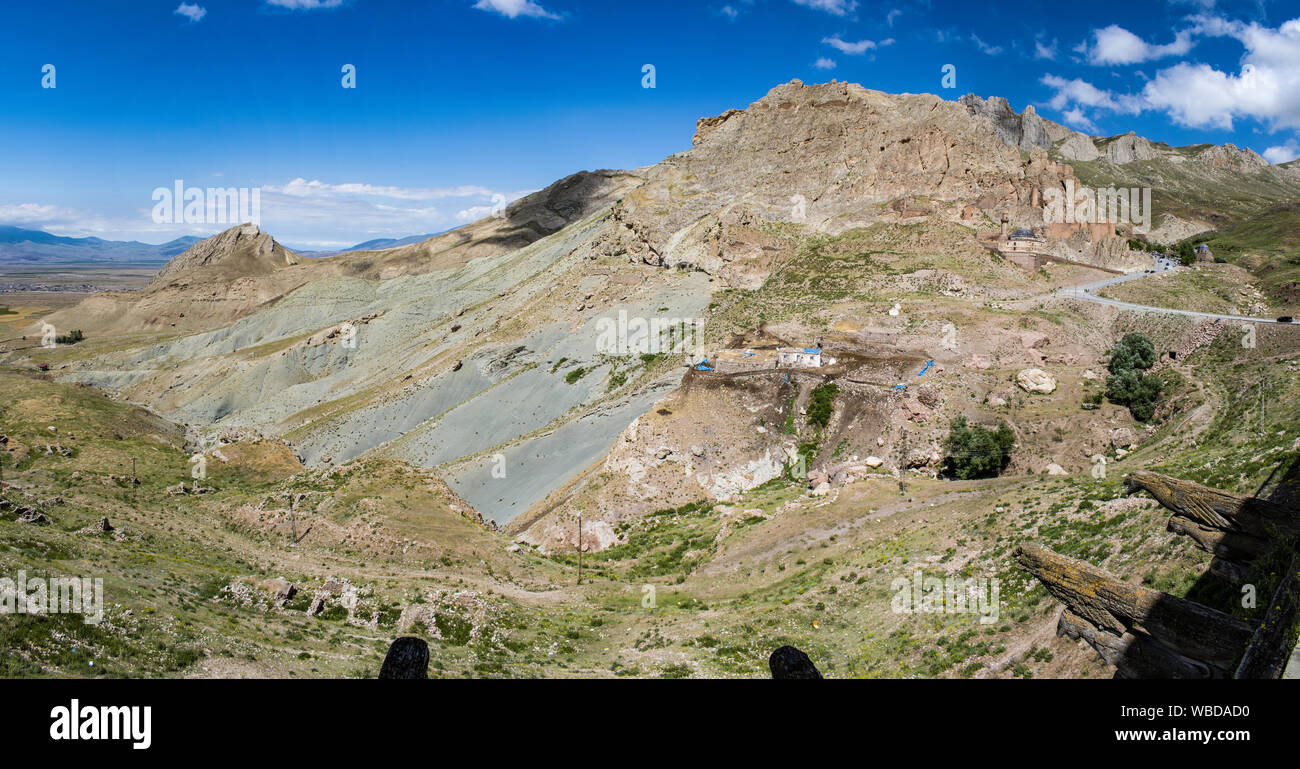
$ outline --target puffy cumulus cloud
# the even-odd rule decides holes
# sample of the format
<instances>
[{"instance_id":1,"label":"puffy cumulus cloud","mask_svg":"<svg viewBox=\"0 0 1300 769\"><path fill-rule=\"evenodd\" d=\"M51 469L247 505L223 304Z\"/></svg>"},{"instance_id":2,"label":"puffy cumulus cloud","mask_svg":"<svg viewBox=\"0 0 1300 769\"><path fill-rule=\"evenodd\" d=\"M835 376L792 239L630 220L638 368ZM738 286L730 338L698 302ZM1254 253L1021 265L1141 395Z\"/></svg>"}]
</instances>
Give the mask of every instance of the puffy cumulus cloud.
<instances>
[{"instance_id":1,"label":"puffy cumulus cloud","mask_svg":"<svg viewBox=\"0 0 1300 769\"><path fill-rule=\"evenodd\" d=\"M1287 163L1300 157L1300 142L1293 138L1280 145L1268 147L1261 155L1271 163L1276 164Z\"/></svg>"},{"instance_id":2,"label":"puffy cumulus cloud","mask_svg":"<svg viewBox=\"0 0 1300 769\"><path fill-rule=\"evenodd\" d=\"M197 23L205 16L207 12L205 8L196 4L188 3L182 3L175 9L174 13L180 15L187 17L192 22Z\"/></svg>"},{"instance_id":3,"label":"puffy cumulus cloud","mask_svg":"<svg viewBox=\"0 0 1300 769\"><path fill-rule=\"evenodd\" d=\"M1205 15L1190 17L1191 25L1180 41L1196 37L1232 38L1245 49L1238 67L1221 68L1205 62L1183 61L1157 71L1133 94L1103 89L1083 80L1046 75L1040 81L1053 90L1048 106L1090 121L1105 113L1134 114L1146 111L1164 113L1174 122L1189 127L1234 130L1239 120L1255 121L1272 132L1300 130L1300 17L1274 27ZM1112 46L1105 55L1109 61L1138 61L1151 57L1151 48ZM1284 156L1291 141L1272 148L1274 158ZM1095 46L1089 55L1098 55Z\"/></svg>"},{"instance_id":4,"label":"puffy cumulus cloud","mask_svg":"<svg viewBox=\"0 0 1300 769\"><path fill-rule=\"evenodd\" d=\"M1197 17L1197 29L1202 35L1235 38L1245 49L1238 72L1223 71L1206 64L1183 63L1159 72L1144 88L1143 95L1152 108L1167 111L1176 121L1190 126L1231 128L1237 118L1256 119L1273 129L1300 129L1300 18L1287 21L1275 29L1252 22L1248 24L1215 17Z\"/></svg>"},{"instance_id":5,"label":"puffy cumulus cloud","mask_svg":"<svg viewBox=\"0 0 1300 769\"><path fill-rule=\"evenodd\" d=\"M1078 78L1068 80L1051 74L1042 76L1040 82L1052 88L1054 93L1047 105L1057 110L1065 110L1070 107L1083 107L1119 113L1135 114L1141 111L1142 105L1140 98L1129 95L1120 95L1097 87L1091 83Z\"/></svg>"},{"instance_id":6,"label":"puffy cumulus cloud","mask_svg":"<svg viewBox=\"0 0 1300 769\"><path fill-rule=\"evenodd\" d=\"M497 13L511 19L519 17L531 17L558 20L560 16L547 10L532 0L478 0L473 7L477 9Z\"/></svg>"},{"instance_id":7,"label":"puffy cumulus cloud","mask_svg":"<svg viewBox=\"0 0 1300 769\"><path fill-rule=\"evenodd\" d=\"M1092 43L1084 48L1089 62L1096 65L1124 65L1138 63L1171 56L1181 56L1189 52L1193 45L1192 30L1183 30L1176 33L1174 41L1168 44L1156 45L1148 43L1123 27L1113 24L1102 29L1094 30Z\"/></svg>"},{"instance_id":8,"label":"puffy cumulus cloud","mask_svg":"<svg viewBox=\"0 0 1300 769\"><path fill-rule=\"evenodd\" d=\"M0 224L21 225L44 225L69 224L80 218L77 212L71 209L49 204L25 203L18 204L0 204Z\"/></svg>"},{"instance_id":9,"label":"puffy cumulus cloud","mask_svg":"<svg viewBox=\"0 0 1300 769\"><path fill-rule=\"evenodd\" d=\"M833 60L825 57L821 57L816 60L813 66L819 69L829 70L835 68L838 64Z\"/></svg>"},{"instance_id":10,"label":"puffy cumulus cloud","mask_svg":"<svg viewBox=\"0 0 1300 769\"><path fill-rule=\"evenodd\" d=\"M828 12L837 16L844 16L854 11L858 6L857 0L793 0L798 5Z\"/></svg>"}]
</instances>

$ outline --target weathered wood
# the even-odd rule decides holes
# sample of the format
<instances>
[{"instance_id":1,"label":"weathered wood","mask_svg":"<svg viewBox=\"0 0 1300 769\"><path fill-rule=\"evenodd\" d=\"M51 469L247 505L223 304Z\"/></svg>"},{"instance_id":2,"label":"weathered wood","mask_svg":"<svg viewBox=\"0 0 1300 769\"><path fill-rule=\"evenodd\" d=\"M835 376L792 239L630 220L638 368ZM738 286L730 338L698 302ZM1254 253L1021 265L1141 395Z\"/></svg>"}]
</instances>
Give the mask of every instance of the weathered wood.
<instances>
[{"instance_id":1,"label":"weathered wood","mask_svg":"<svg viewBox=\"0 0 1300 769\"><path fill-rule=\"evenodd\" d=\"M1177 514L1170 516L1166 529L1173 533L1185 535L1194 540L1199 548L1222 559L1238 562L1248 562L1268 551L1269 545L1265 539L1248 534L1232 531L1224 531L1206 526L1190 518Z\"/></svg>"},{"instance_id":2,"label":"weathered wood","mask_svg":"<svg viewBox=\"0 0 1300 769\"><path fill-rule=\"evenodd\" d=\"M1174 653L1218 668L1229 669L1251 639L1252 629L1246 623L1217 610L1162 592L1124 582L1091 564L1061 555L1034 542L1017 546L1014 556L1019 564L1042 582L1048 591L1065 605L1069 611L1100 629L1120 637L1131 631L1144 633L1159 640L1160 644Z\"/></svg>"},{"instance_id":3,"label":"weathered wood","mask_svg":"<svg viewBox=\"0 0 1300 769\"><path fill-rule=\"evenodd\" d=\"M1273 597L1264 619L1249 643L1234 677L1240 679L1276 679L1281 677L1291 653L1291 633L1296 623L1300 590L1300 556L1294 556Z\"/></svg>"},{"instance_id":4,"label":"weathered wood","mask_svg":"<svg viewBox=\"0 0 1300 769\"><path fill-rule=\"evenodd\" d=\"M1057 635L1087 642L1108 663L1115 667L1117 677L1136 679L1158 678L1167 679L1194 679L1225 678L1228 672L1225 668L1214 667L1173 652L1144 632L1127 632L1120 635L1098 628L1066 609L1059 618Z\"/></svg>"},{"instance_id":5,"label":"weathered wood","mask_svg":"<svg viewBox=\"0 0 1300 769\"><path fill-rule=\"evenodd\" d=\"M1249 536L1267 542L1275 542L1280 537L1292 538L1300 535L1300 520L1292 509L1263 499L1217 490L1192 481L1178 479L1139 469L1127 475L1124 482L1131 493L1139 489L1148 491L1161 505L1178 515L1191 520L1206 529Z\"/></svg>"}]
</instances>

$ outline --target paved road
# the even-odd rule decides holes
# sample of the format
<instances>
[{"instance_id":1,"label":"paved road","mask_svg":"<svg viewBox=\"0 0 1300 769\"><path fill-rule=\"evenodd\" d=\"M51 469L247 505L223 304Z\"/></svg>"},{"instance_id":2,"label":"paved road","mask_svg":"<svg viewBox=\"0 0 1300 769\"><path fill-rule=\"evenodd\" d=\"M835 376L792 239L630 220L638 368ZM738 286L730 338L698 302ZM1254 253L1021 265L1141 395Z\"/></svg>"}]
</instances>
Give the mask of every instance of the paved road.
<instances>
[{"instance_id":1,"label":"paved road","mask_svg":"<svg viewBox=\"0 0 1300 769\"><path fill-rule=\"evenodd\" d=\"M1080 286L1062 288L1055 293L1057 297L1078 299L1130 310L1180 315L1193 317L1257 323L1276 323L1275 319L1211 313L1149 306L1115 300L1095 295L1093 292L1106 287L1172 271L1183 268L1172 268L1153 273L1137 272L1111 278Z\"/></svg>"}]
</instances>

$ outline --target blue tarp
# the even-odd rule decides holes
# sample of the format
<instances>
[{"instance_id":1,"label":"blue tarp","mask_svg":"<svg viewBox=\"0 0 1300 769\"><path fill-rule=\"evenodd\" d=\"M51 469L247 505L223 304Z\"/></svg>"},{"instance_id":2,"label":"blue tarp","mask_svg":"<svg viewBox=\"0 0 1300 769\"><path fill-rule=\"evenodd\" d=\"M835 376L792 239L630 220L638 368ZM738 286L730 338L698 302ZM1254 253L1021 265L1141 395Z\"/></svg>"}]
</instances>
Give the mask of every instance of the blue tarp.
<instances>
[{"instance_id":1,"label":"blue tarp","mask_svg":"<svg viewBox=\"0 0 1300 769\"><path fill-rule=\"evenodd\" d=\"M926 373L934 364L934 360L931 359L927 361L924 367L917 375L919 377Z\"/></svg>"}]
</instances>

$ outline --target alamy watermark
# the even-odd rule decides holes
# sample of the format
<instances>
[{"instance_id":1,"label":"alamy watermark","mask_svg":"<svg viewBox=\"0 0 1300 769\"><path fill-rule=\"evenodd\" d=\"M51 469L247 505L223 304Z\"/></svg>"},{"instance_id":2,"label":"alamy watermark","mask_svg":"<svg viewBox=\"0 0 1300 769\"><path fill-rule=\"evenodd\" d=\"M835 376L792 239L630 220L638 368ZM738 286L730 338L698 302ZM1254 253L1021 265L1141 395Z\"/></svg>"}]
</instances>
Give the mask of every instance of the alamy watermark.
<instances>
[{"instance_id":1,"label":"alamy watermark","mask_svg":"<svg viewBox=\"0 0 1300 769\"><path fill-rule=\"evenodd\" d=\"M71 577L28 578L25 570L19 570L16 578L0 577L0 615L27 614L37 616L49 614L82 614L86 624L99 624L103 618L103 579Z\"/></svg>"},{"instance_id":2,"label":"alamy watermark","mask_svg":"<svg viewBox=\"0 0 1300 769\"><path fill-rule=\"evenodd\" d=\"M693 354L702 350L702 338L703 318L678 318L629 316L626 310L619 310L617 318L603 317L597 319L596 327L597 331L596 350L598 354L615 355L673 353Z\"/></svg>"},{"instance_id":3,"label":"alamy watermark","mask_svg":"<svg viewBox=\"0 0 1300 769\"><path fill-rule=\"evenodd\" d=\"M922 570L917 567L910 577L898 577L891 582L890 589L895 592L890 604L893 612L909 614L918 613L979 614L979 624L995 624L1000 616L1000 584L997 578L926 577Z\"/></svg>"},{"instance_id":4,"label":"alamy watermark","mask_svg":"<svg viewBox=\"0 0 1300 769\"><path fill-rule=\"evenodd\" d=\"M153 189L152 198L155 203L152 209L152 222L160 224L182 223L191 224L236 224L248 222L260 226L261 187L239 187L215 188L185 187L183 179L175 179L172 188L160 187Z\"/></svg>"},{"instance_id":5,"label":"alamy watermark","mask_svg":"<svg viewBox=\"0 0 1300 769\"><path fill-rule=\"evenodd\" d=\"M1043 219L1047 223L1106 223L1117 224L1130 223L1144 231L1149 230L1152 216L1152 188L1117 188L1113 186L1097 190L1084 186L1076 187L1073 179L1066 179L1064 188L1050 187L1044 191Z\"/></svg>"}]
</instances>

